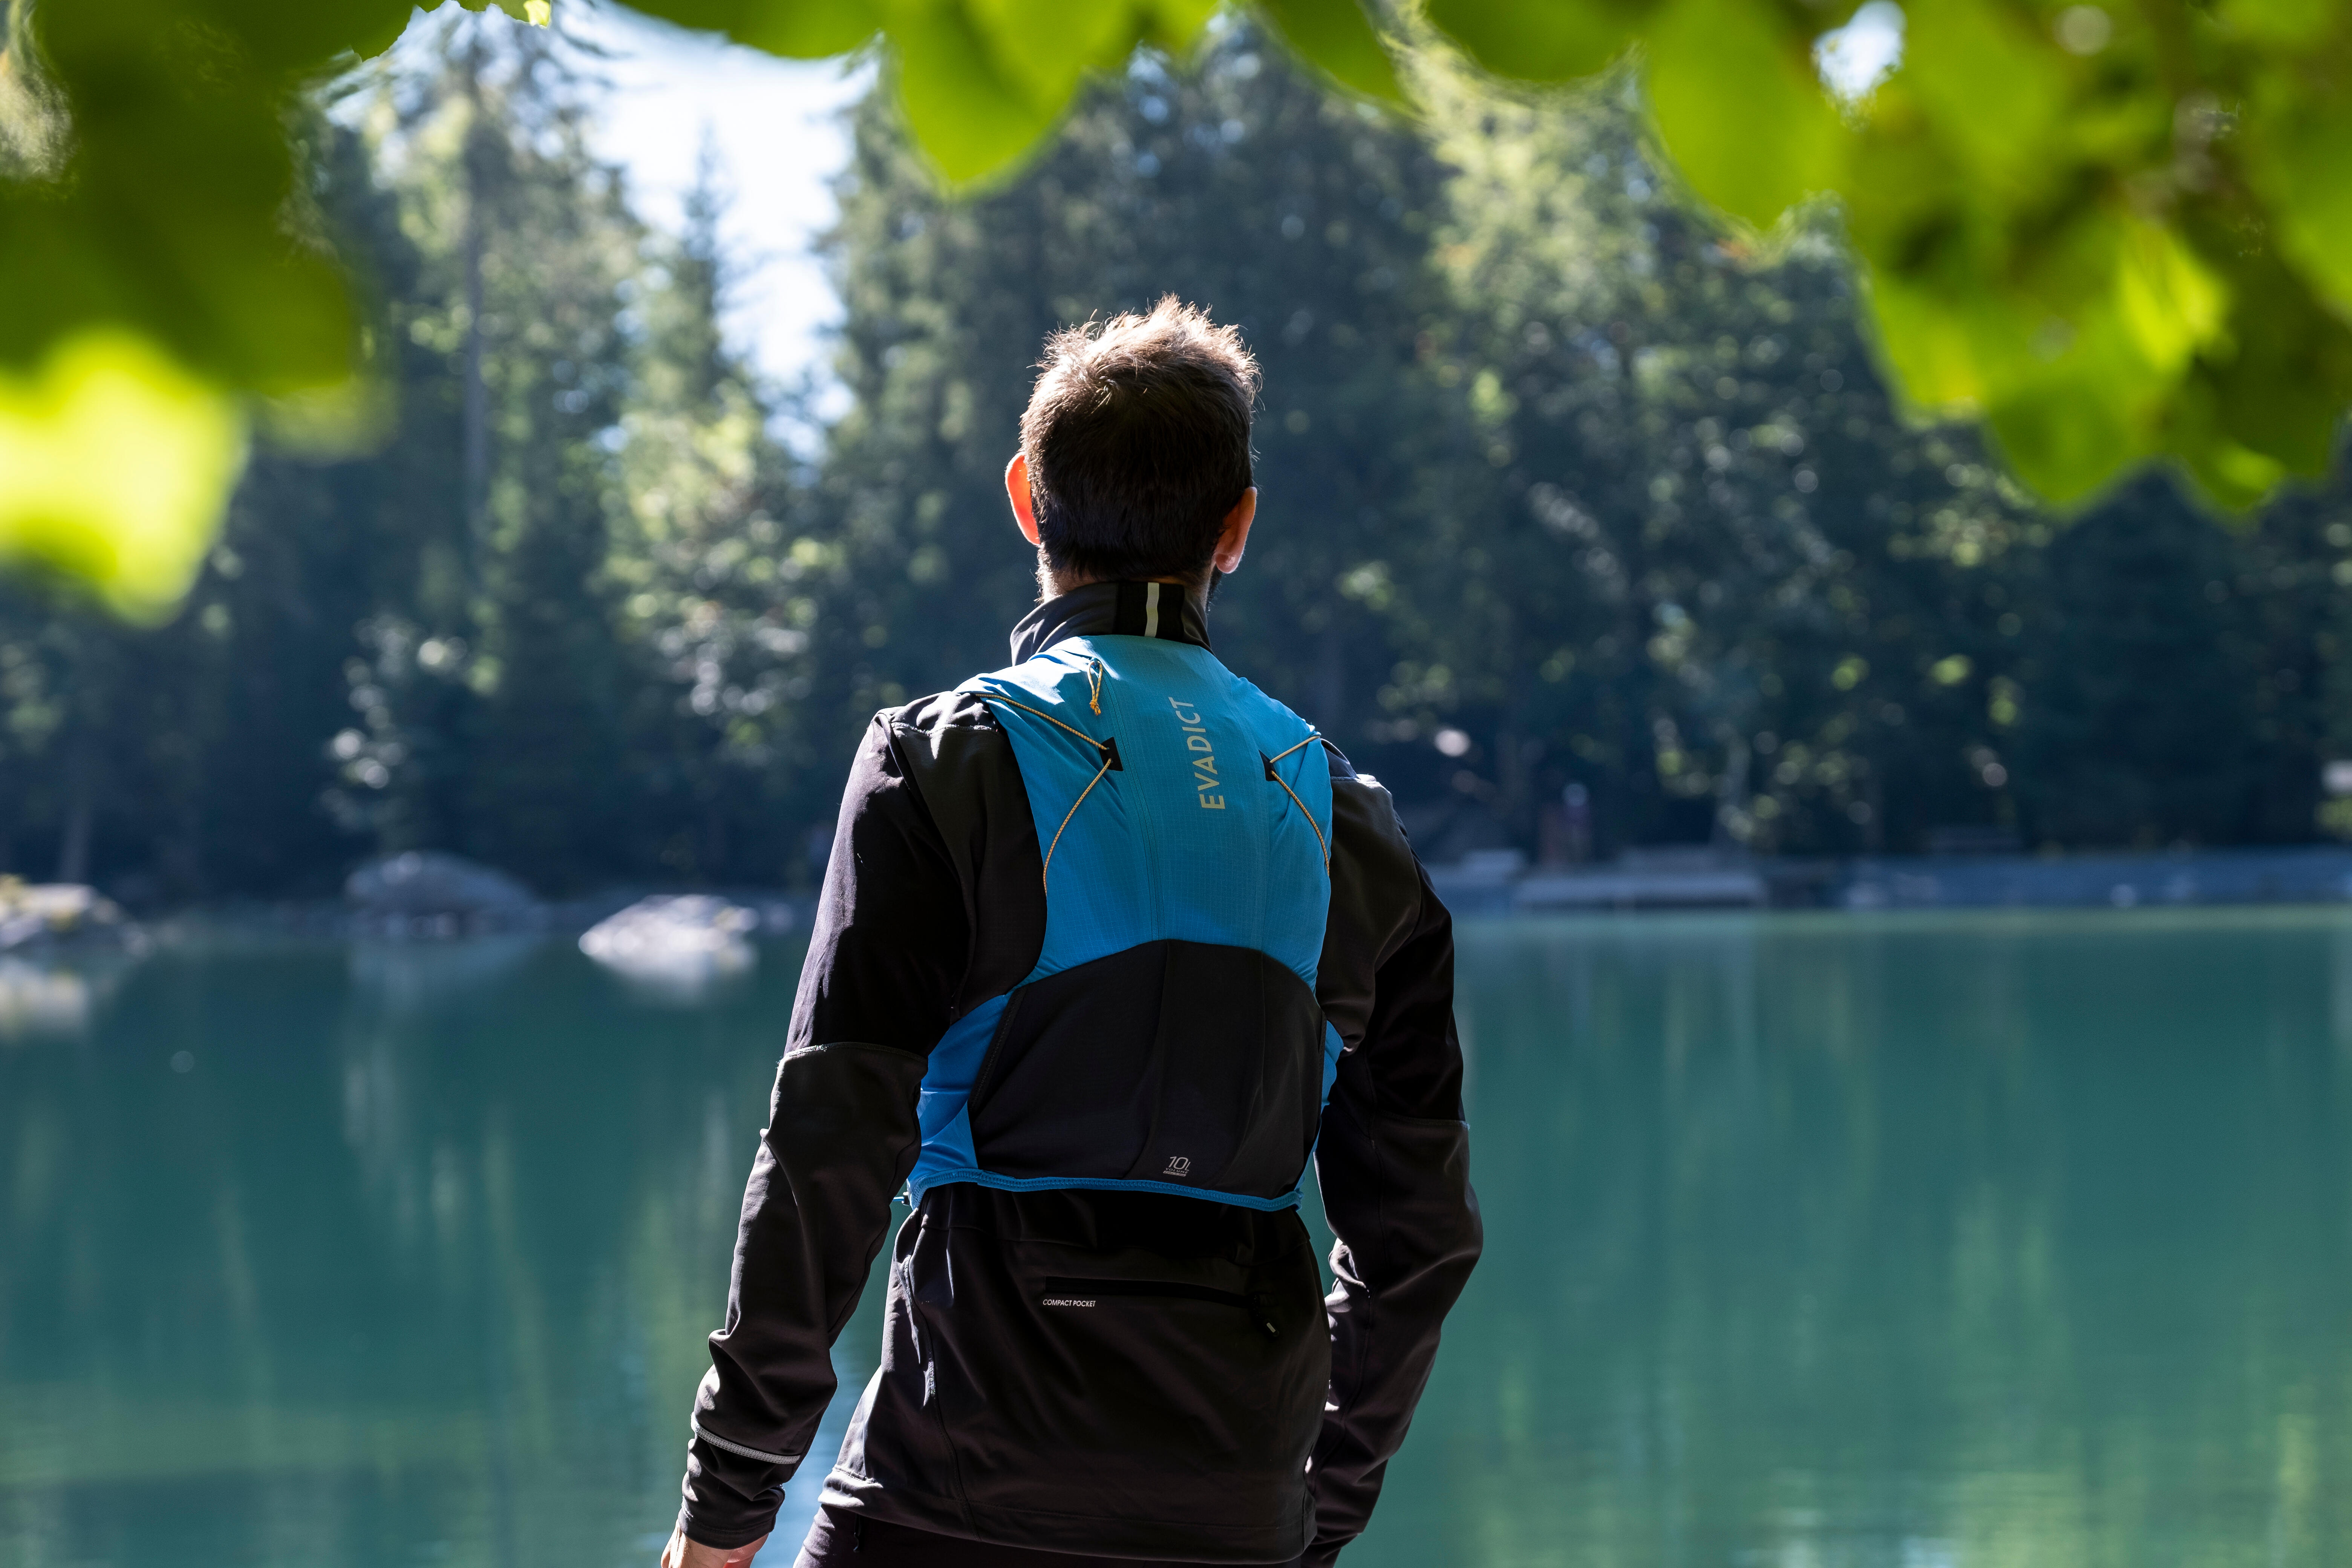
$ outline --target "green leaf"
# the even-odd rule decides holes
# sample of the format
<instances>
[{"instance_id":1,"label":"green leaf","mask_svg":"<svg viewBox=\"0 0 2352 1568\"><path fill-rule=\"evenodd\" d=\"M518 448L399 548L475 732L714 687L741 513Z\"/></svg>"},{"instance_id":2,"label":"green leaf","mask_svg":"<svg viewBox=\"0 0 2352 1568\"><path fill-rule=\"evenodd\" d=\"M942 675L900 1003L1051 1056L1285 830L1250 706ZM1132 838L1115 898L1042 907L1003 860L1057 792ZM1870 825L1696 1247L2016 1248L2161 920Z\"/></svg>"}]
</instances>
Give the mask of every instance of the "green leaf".
<instances>
[{"instance_id":1,"label":"green leaf","mask_svg":"<svg viewBox=\"0 0 2352 1568\"><path fill-rule=\"evenodd\" d=\"M250 68L268 76L299 76L314 71L325 61L347 48L363 58L379 52L404 29L415 9L409 0L341 0L331 5L310 0L118 0L105 8L106 17L119 27L152 26L166 30L193 19L218 38L234 40Z\"/></svg>"},{"instance_id":2,"label":"green leaf","mask_svg":"<svg viewBox=\"0 0 2352 1568\"><path fill-rule=\"evenodd\" d=\"M1674 0L1656 18L1648 40L1648 79L1654 116L1665 145L1693 189L1709 203L1759 229L1771 227L1783 213L1811 193L1834 186L1846 161L1848 132L1814 73L1806 41L1775 26L1754 0Z\"/></svg>"},{"instance_id":3,"label":"green leaf","mask_svg":"<svg viewBox=\"0 0 2352 1568\"><path fill-rule=\"evenodd\" d=\"M116 330L68 337L30 376L0 375L0 560L37 561L91 585L119 612L140 620L160 618L184 594L213 539L245 458L245 427L232 395L158 353L145 339Z\"/></svg>"},{"instance_id":4,"label":"green leaf","mask_svg":"<svg viewBox=\"0 0 2352 1568\"><path fill-rule=\"evenodd\" d=\"M747 6L740 41L788 58L814 59L846 53L861 46L879 30L880 21L873 6L861 0L756 0Z\"/></svg>"},{"instance_id":5,"label":"green leaf","mask_svg":"<svg viewBox=\"0 0 2352 1568\"><path fill-rule=\"evenodd\" d=\"M1927 119L1933 138L1951 153L1971 179L1996 184L2004 194L2031 191L2068 170L2063 140L2056 132L2071 94L2067 66L2054 42L2025 30L2011 8L1983 0L1914 0L1906 9L1906 50L1893 80Z\"/></svg>"},{"instance_id":6,"label":"green leaf","mask_svg":"<svg viewBox=\"0 0 2352 1568\"><path fill-rule=\"evenodd\" d=\"M2063 507L2087 501L2122 469L2153 450L2112 395L2114 386L2098 379L2095 366L2086 363L2045 375L2031 385L2016 388L1987 410L1987 421L2004 455L2021 479L2053 504Z\"/></svg>"},{"instance_id":7,"label":"green leaf","mask_svg":"<svg viewBox=\"0 0 2352 1568\"><path fill-rule=\"evenodd\" d=\"M2236 440L2224 429L2226 396L2213 380L2201 375L2191 378L2176 398L2168 421L2165 448L2178 458L2207 496L2227 510L2243 509L2258 501L2287 476L2289 469L2274 458Z\"/></svg>"},{"instance_id":8,"label":"green leaf","mask_svg":"<svg viewBox=\"0 0 2352 1568\"><path fill-rule=\"evenodd\" d=\"M2297 268L2348 319L2352 319L2352 102L2336 94L2288 94L2274 93L2247 126L2247 163L2276 216L2277 242Z\"/></svg>"},{"instance_id":9,"label":"green leaf","mask_svg":"<svg viewBox=\"0 0 2352 1568\"><path fill-rule=\"evenodd\" d=\"M1259 9L1296 53L1339 84L1367 97L1396 105L1404 101L1390 54L1358 0L1258 0Z\"/></svg>"},{"instance_id":10,"label":"green leaf","mask_svg":"<svg viewBox=\"0 0 2352 1568\"><path fill-rule=\"evenodd\" d=\"M909 124L919 143L950 183L969 184L1009 169L1051 129L1064 105L1041 105L1029 95L1024 84L1004 79L986 40L956 0L895 0L887 15L887 33L898 55L899 85Z\"/></svg>"},{"instance_id":11,"label":"green leaf","mask_svg":"<svg viewBox=\"0 0 2352 1568\"><path fill-rule=\"evenodd\" d=\"M375 11L372 25L364 25L365 13L355 11L347 30L351 50L359 59L371 60L379 58L395 45L405 30L413 14L413 7L387 4Z\"/></svg>"},{"instance_id":12,"label":"green leaf","mask_svg":"<svg viewBox=\"0 0 2352 1568\"><path fill-rule=\"evenodd\" d=\"M1139 9L1147 42L1175 54L1190 49L1219 7L1217 0L1141 0Z\"/></svg>"},{"instance_id":13,"label":"green leaf","mask_svg":"<svg viewBox=\"0 0 2352 1568\"><path fill-rule=\"evenodd\" d=\"M2117 299L2118 311L2136 345L2153 370L2178 374L2196 353L2221 337L2231 302L2227 287L2171 230L2150 224L2134 224L2118 268Z\"/></svg>"},{"instance_id":14,"label":"green leaf","mask_svg":"<svg viewBox=\"0 0 2352 1568\"><path fill-rule=\"evenodd\" d=\"M2244 37L2275 44L2301 44L2318 38L2333 22L2340 20L2340 8L2335 0L2229 0L2219 8L2221 21L2227 29Z\"/></svg>"},{"instance_id":15,"label":"green leaf","mask_svg":"<svg viewBox=\"0 0 2352 1568\"><path fill-rule=\"evenodd\" d=\"M1985 362L2000 335L1981 330L1988 324L2005 330L2006 321L1985 322L1954 308L1955 302L1913 278L1875 274L1869 281L1869 298L1880 348L1894 369L1898 391L1916 407L1932 415L1972 415L1980 413L1999 376Z\"/></svg>"},{"instance_id":16,"label":"green leaf","mask_svg":"<svg viewBox=\"0 0 2352 1568\"><path fill-rule=\"evenodd\" d=\"M1465 50L1484 68L1500 77L1551 84L1591 76L1604 69L1633 43L1638 26L1652 8L1644 0L1568 0L1531 5L1523 0L1429 0L1426 13L1430 22Z\"/></svg>"},{"instance_id":17,"label":"green leaf","mask_svg":"<svg viewBox=\"0 0 2352 1568\"><path fill-rule=\"evenodd\" d=\"M341 273L326 257L293 246L282 223L295 177L275 71L257 77L224 50L215 81L161 44L125 46L105 12L64 6L44 12L44 42L71 103L75 134L68 179L58 184L0 183L0 300L37 301L37 308L0 310L0 363L31 367L64 338L104 325L147 333L173 358L229 385L276 393L339 379L349 373L352 329Z\"/></svg>"},{"instance_id":18,"label":"green leaf","mask_svg":"<svg viewBox=\"0 0 2352 1568\"><path fill-rule=\"evenodd\" d=\"M1123 62L1134 45L1139 29L1123 0L964 0L974 28L989 45L1000 79L1021 87L1034 107L1055 115L1075 93L1082 71Z\"/></svg>"},{"instance_id":19,"label":"green leaf","mask_svg":"<svg viewBox=\"0 0 2352 1568\"><path fill-rule=\"evenodd\" d=\"M882 20L874 6L862 0L635 0L638 9L688 27L723 32L740 43L784 58L801 59L823 58L854 50L879 31Z\"/></svg>"},{"instance_id":20,"label":"green leaf","mask_svg":"<svg viewBox=\"0 0 2352 1568\"><path fill-rule=\"evenodd\" d=\"M2188 440L2175 415L2183 386L2201 356L2225 352L2232 289L2174 233L2140 220L2089 207L2036 251L2032 266L2004 279L1968 269L1873 279L1872 299L1883 342L1906 388L1939 413L1981 413L2021 478L2052 501L2065 506L2097 493L2121 468Z\"/></svg>"},{"instance_id":21,"label":"green leaf","mask_svg":"<svg viewBox=\"0 0 2352 1568\"><path fill-rule=\"evenodd\" d=\"M2203 473L2204 454L2242 450L2284 473L2311 477L2325 471L2336 450L2343 410L2352 406L2352 327L2305 291L2281 257L2246 247L2234 231L2199 233L2200 258L2225 279L2234 303L2221 338L2203 347L2177 400L2173 417L2179 428L2168 444ZM2236 490L2235 505L2258 498L2245 492L2257 482L2252 466L2231 458L2230 474L2212 481L2218 494L2225 483Z\"/></svg>"}]
</instances>

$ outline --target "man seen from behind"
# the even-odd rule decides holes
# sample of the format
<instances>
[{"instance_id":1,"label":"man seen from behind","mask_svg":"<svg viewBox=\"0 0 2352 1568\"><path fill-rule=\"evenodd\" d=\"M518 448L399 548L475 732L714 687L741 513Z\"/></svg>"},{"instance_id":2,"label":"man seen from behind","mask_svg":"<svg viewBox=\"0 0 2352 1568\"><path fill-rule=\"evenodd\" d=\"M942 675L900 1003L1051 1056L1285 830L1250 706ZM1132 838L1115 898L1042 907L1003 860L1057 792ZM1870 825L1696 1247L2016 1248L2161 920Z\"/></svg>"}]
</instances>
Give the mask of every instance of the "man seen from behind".
<instances>
[{"instance_id":1,"label":"man seen from behind","mask_svg":"<svg viewBox=\"0 0 2352 1568\"><path fill-rule=\"evenodd\" d=\"M854 762L789 1035L743 1204L726 1317L695 1405L681 1513L665 1568L747 1564L764 1540L836 1385L829 1349L856 1306L902 1187L913 1205L892 1250L882 1357L830 1471L798 1568L1093 1568L1112 1563L1328 1564L1363 1530L1480 1246L1452 1009L1452 930L1381 789L1293 712L1227 670L1210 648L1206 610L1214 579L1240 566L1255 513L1249 434L1258 370L1234 330L1169 298L1150 312L1053 336L1005 479L1016 522L1039 556L1043 599L1013 630L1010 667L874 718ZM1311 1162L1337 1245L1328 1301L1297 1200Z\"/></svg>"}]
</instances>

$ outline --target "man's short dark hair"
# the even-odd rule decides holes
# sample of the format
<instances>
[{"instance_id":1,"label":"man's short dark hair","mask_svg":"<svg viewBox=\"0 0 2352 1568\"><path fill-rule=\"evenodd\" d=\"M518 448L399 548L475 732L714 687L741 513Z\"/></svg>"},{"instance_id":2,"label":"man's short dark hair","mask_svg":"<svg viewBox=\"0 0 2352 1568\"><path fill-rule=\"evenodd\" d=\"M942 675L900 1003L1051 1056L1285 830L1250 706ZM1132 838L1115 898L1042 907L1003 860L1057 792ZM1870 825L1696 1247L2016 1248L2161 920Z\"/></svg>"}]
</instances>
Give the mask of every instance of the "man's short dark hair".
<instances>
[{"instance_id":1,"label":"man's short dark hair","mask_svg":"<svg viewBox=\"0 0 2352 1568\"><path fill-rule=\"evenodd\" d=\"M1216 325L1205 312L1170 295L1145 315L1128 314L1057 331L1047 339L1039 375L1022 421L1022 444L1042 546L1055 573L1101 581L1171 578L1196 581L1208 575L1223 520L1254 483L1249 434L1260 373L1234 327Z\"/></svg>"}]
</instances>

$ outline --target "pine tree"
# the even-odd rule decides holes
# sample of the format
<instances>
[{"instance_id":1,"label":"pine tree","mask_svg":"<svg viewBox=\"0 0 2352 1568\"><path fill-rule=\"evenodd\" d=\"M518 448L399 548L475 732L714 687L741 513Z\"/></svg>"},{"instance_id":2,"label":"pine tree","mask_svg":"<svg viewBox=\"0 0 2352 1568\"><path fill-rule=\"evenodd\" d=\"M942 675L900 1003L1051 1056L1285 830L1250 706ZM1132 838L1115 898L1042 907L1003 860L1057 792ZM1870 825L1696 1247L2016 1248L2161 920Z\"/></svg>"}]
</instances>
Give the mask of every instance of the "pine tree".
<instances>
[{"instance_id":1,"label":"pine tree","mask_svg":"<svg viewBox=\"0 0 2352 1568\"><path fill-rule=\"evenodd\" d=\"M625 676L604 570L616 490L610 444L630 382L622 289L636 270L643 231L625 206L619 176L586 149L583 91L558 37L487 30L478 17L445 23L422 69L383 78L377 158L395 169L405 226L423 255L413 293L401 302L399 327L438 359L404 390L428 417L453 420L457 440L443 450L438 511L456 510L457 529L420 531L413 581L379 598L351 668L352 697L366 725L343 738L346 812L394 847L425 845L470 852L550 890L580 887L618 870Z\"/></svg>"},{"instance_id":2,"label":"pine tree","mask_svg":"<svg viewBox=\"0 0 2352 1568\"><path fill-rule=\"evenodd\" d=\"M684 231L662 244L640 297L644 326L635 384L623 416L619 470L625 502L607 571L623 601L635 694L630 716L633 852L668 877L776 881L798 868L788 797L803 763L797 708L814 685L804 656L815 608L798 589L807 553L787 531L801 508L791 458L768 430L769 401L720 329L731 272L719 237L724 205L713 156L706 150L698 183L686 200Z\"/></svg>"},{"instance_id":3,"label":"pine tree","mask_svg":"<svg viewBox=\"0 0 2352 1568\"><path fill-rule=\"evenodd\" d=\"M1478 426L1474 461L1454 470L1467 494L1423 581L1463 613L1422 618L1435 635L1407 650L1394 695L1407 719L1459 724L1479 742L1457 778L1492 794L1496 811L1522 843L1533 837L1530 807L1572 780L1591 791L1602 845L1709 838L1805 851L1916 847L1929 825L1979 818L1998 807L1984 781L2000 777L1989 697L2013 658L2004 608L2021 590L2009 579L2040 520L1964 437L1906 426L1871 367L1841 249L1826 229L1800 232L1768 266L1697 222L1644 155L1639 106L1622 81L1584 98L1514 105L1462 90L1432 68L1438 145L1455 167L1444 254L1455 286L1458 372Z\"/></svg>"},{"instance_id":4,"label":"pine tree","mask_svg":"<svg viewBox=\"0 0 2352 1568\"><path fill-rule=\"evenodd\" d=\"M2246 598L2264 585L2241 572L2242 546L2186 500L2168 479L2154 476L2138 480L2060 535L2050 549L2051 596L2038 629L2018 752L2028 820L2035 838L2057 843L2154 848L2176 842L2229 843L2252 836L2267 769L2251 698L2258 683L2258 632Z\"/></svg>"}]
</instances>

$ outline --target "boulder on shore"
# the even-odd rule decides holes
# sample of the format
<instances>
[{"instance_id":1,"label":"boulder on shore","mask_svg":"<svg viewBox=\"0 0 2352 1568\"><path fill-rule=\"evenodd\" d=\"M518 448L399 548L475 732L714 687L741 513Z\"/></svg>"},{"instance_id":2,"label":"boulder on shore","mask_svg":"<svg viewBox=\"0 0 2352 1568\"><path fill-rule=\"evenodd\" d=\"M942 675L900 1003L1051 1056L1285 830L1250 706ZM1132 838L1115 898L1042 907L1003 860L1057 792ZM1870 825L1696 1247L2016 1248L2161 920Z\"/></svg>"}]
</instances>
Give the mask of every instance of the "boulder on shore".
<instances>
[{"instance_id":1,"label":"boulder on shore","mask_svg":"<svg viewBox=\"0 0 2352 1568\"><path fill-rule=\"evenodd\" d=\"M508 874L446 851L406 851L368 861L351 873L344 886L345 899L362 914L414 916L514 915L536 907L538 900L527 887Z\"/></svg>"},{"instance_id":2,"label":"boulder on shore","mask_svg":"<svg viewBox=\"0 0 2352 1568\"><path fill-rule=\"evenodd\" d=\"M148 940L137 925L126 918L121 909L92 888L82 884L28 884L12 877L0 877L0 952L69 949L83 951L141 951Z\"/></svg>"}]
</instances>

